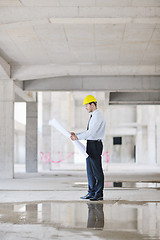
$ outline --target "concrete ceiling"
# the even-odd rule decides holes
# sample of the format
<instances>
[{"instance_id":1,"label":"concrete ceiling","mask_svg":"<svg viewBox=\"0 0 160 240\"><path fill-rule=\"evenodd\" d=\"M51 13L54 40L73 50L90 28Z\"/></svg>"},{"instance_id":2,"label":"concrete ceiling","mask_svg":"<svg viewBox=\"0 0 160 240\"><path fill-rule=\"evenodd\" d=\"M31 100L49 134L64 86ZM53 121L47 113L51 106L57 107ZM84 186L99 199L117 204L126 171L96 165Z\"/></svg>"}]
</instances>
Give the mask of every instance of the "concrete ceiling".
<instances>
[{"instance_id":1,"label":"concrete ceiling","mask_svg":"<svg viewBox=\"0 0 160 240\"><path fill-rule=\"evenodd\" d=\"M160 75L160 1L156 0L56 0L0 0L0 56L11 68L11 78L19 80L29 80L41 78L49 78L57 76L84 76L88 75L92 76L129 75ZM3 72L0 76L5 77Z\"/></svg>"}]
</instances>

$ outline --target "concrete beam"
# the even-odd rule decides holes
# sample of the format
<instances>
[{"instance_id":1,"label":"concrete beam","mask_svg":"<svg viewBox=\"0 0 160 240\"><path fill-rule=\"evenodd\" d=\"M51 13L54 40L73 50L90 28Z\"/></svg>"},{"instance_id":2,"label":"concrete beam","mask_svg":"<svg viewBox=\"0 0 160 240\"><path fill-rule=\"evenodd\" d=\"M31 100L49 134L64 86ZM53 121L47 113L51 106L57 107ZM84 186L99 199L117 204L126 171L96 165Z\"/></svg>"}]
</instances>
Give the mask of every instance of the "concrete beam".
<instances>
[{"instance_id":1,"label":"concrete beam","mask_svg":"<svg viewBox=\"0 0 160 240\"><path fill-rule=\"evenodd\" d=\"M15 102L36 102L37 100L36 93L28 92L23 91L23 82L19 82L19 86L16 85L16 83L14 87L15 91Z\"/></svg>"},{"instance_id":2,"label":"concrete beam","mask_svg":"<svg viewBox=\"0 0 160 240\"><path fill-rule=\"evenodd\" d=\"M56 0L37 0L39 1L31 0L7 0L9 1L2 0L0 2L0 6L5 7L3 6L10 7L20 6L23 7L74 7L97 7L111 7L115 6L122 7L130 7L134 6L139 7L151 7L155 6L159 7L160 5L159 1L155 0L140 0L142 1L134 0L121 0L123 1L116 0L112 1L108 0L81 0L83 1L75 0L71 0L67 1L63 0L60 1Z\"/></svg>"},{"instance_id":3,"label":"concrete beam","mask_svg":"<svg viewBox=\"0 0 160 240\"><path fill-rule=\"evenodd\" d=\"M158 24L160 23L160 19L158 17L154 17L150 18L150 17L139 18L125 17L121 18L117 17L101 18L92 18L94 17L87 18L83 17L85 18L49 18L49 22L53 24L89 24L125 24L129 23L150 24Z\"/></svg>"},{"instance_id":4,"label":"concrete beam","mask_svg":"<svg viewBox=\"0 0 160 240\"><path fill-rule=\"evenodd\" d=\"M0 79L3 80L8 79L6 80L10 79L10 66L0 55Z\"/></svg>"},{"instance_id":5,"label":"concrete beam","mask_svg":"<svg viewBox=\"0 0 160 240\"><path fill-rule=\"evenodd\" d=\"M24 101L21 97L16 94L15 95L15 102L24 102Z\"/></svg>"},{"instance_id":6,"label":"concrete beam","mask_svg":"<svg viewBox=\"0 0 160 240\"><path fill-rule=\"evenodd\" d=\"M83 62L83 64L78 64L62 65L58 64L38 65L33 65L13 66L12 69L12 78L20 81L25 80L31 80L43 78L48 78L62 76L88 76L92 75L92 76L96 75L101 76L124 76L124 75L128 76L139 75L143 76L144 74L148 76L160 75L160 65L138 65L126 65L128 66L122 65L116 65L92 64L86 64L86 66Z\"/></svg>"},{"instance_id":7,"label":"concrete beam","mask_svg":"<svg viewBox=\"0 0 160 240\"><path fill-rule=\"evenodd\" d=\"M117 104L137 104L148 104L146 105L155 104L160 104L160 92L137 92L132 93L134 92L112 92L111 94L110 92L110 96L109 103L110 105Z\"/></svg>"},{"instance_id":8,"label":"concrete beam","mask_svg":"<svg viewBox=\"0 0 160 240\"><path fill-rule=\"evenodd\" d=\"M134 135L135 137L136 133L136 128L128 127L115 127L113 128L111 127L108 134L111 136L131 136L129 135L133 136Z\"/></svg>"},{"instance_id":9,"label":"concrete beam","mask_svg":"<svg viewBox=\"0 0 160 240\"><path fill-rule=\"evenodd\" d=\"M153 91L157 92L160 91L160 76L65 76L63 77L47 78L31 80L29 81L24 81L24 90L27 91L81 91L105 91L134 92L138 91L140 92Z\"/></svg>"},{"instance_id":10,"label":"concrete beam","mask_svg":"<svg viewBox=\"0 0 160 240\"><path fill-rule=\"evenodd\" d=\"M6 23L29 21L47 18L52 18L54 15L54 18L110 18L146 18L158 18L160 15L160 11L159 7L155 6L146 6L144 2L144 5L140 6L124 6L126 5L121 6L117 5L119 4L107 6L105 4L101 5L93 6L90 5L86 7L80 6L79 7L80 3L78 6L73 6L51 7L44 7L44 5L40 7L34 7L28 7L30 6L26 7L25 6L21 7L3 7L3 12L1 9L0 19L0 23L2 24ZM8 10L11 13L14 11L14 14L8 14ZM78 3L81 2L82 1L78 1ZM68 0L67 3L68 5Z\"/></svg>"},{"instance_id":11,"label":"concrete beam","mask_svg":"<svg viewBox=\"0 0 160 240\"><path fill-rule=\"evenodd\" d=\"M94 24L98 25L107 24L149 24L151 25L160 24L160 18L158 17L145 17L141 18L123 17L108 17L103 18L99 17L91 17L89 18L85 17L77 18L79 17L74 17L70 18L68 17L66 18L55 17L51 18L44 18L40 20L36 20L20 21L7 23L1 24L0 28L3 29L9 29L12 27L19 27L19 25L22 27L28 27L32 25L37 26L37 25L52 24L56 24L54 25L61 24L69 24L73 25L82 24L89 24L93 25Z\"/></svg>"}]
</instances>

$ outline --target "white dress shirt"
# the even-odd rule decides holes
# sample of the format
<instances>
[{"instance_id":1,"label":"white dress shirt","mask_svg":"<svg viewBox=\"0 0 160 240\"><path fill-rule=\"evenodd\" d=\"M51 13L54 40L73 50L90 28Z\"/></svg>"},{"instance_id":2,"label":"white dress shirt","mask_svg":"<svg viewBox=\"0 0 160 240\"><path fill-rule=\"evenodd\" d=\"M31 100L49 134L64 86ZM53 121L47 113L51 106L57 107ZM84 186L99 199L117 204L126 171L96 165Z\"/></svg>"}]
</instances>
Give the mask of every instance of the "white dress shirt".
<instances>
[{"instance_id":1,"label":"white dress shirt","mask_svg":"<svg viewBox=\"0 0 160 240\"><path fill-rule=\"evenodd\" d=\"M92 111L92 117L90 118L89 125L89 129L81 133L76 133L78 140L100 140L98 139L103 140L105 139L105 132L106 124L102 115L99 111L99 110L96 109L93 113Z\"/></svg>"}]
</instances>

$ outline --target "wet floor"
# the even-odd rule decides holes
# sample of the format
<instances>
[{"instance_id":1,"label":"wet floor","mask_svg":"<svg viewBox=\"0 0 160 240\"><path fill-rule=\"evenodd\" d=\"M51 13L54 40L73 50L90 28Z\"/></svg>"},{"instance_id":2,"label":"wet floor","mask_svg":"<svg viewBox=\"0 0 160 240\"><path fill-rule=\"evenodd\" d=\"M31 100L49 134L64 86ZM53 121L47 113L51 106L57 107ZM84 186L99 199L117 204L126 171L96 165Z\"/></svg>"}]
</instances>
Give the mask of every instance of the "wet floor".
<instances>
[{"instance_id":1,"label":"wet floor","mask_svg":"<svg viewBox=\"0 0 160 240\"><path fill-rule=\"evenodd\" d=\"M137 189L141 188L146 189L144 188L160 189L160 183L148 182L105 182L105 186L104 187L105 189L110 188L122 188L127 189L125 188L132 189ZM86 188L88 184L87 182L75 182L73 186L73 187L77 187Z\"/></svg>"},{"instance_id":2,"label":"wet floor","mask_svg":"<svg viewBox=\"0 0 160 240\"><path fill-rule=\"evenodd\" d=\"M62 239L66 240L71 239L92 239L96 240L100 239L115 240L155 240L160 239L160 202L148 202L139 204L135 203L124 204L116 201L112 201L103 203L103 201L93 203L89 202L46 202L15 204L0 204L0 240L36 240Z\"/></svg>"}]
</instances>

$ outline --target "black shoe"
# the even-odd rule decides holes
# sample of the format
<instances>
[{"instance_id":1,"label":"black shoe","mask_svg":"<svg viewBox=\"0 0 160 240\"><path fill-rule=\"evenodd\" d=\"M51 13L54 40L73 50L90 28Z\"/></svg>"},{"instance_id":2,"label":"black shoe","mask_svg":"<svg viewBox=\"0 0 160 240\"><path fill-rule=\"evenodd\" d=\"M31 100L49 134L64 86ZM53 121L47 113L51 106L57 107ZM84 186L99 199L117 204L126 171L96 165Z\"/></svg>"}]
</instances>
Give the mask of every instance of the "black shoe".
<instances>
[{"instance_id":1,"label":"black shoe","mask_svg":"<svg viewBox=\"0 0 160 240\"><path fill-rule=\"evenodd\" d=\"M94 197L94 195L88 194L85 196L80 197L80 199L89 199Z\"/></svg>"},{"instance_id":2,"label":"black shoe","mask_svg":"<svg viewBox=\"0 0 160 240\"><path fill-rule=\"evenodd\" d=\"M103 197L93 196L95 197L90 198L90 201L99 201L103 200Z\"/></svg>"}]
</instances>

